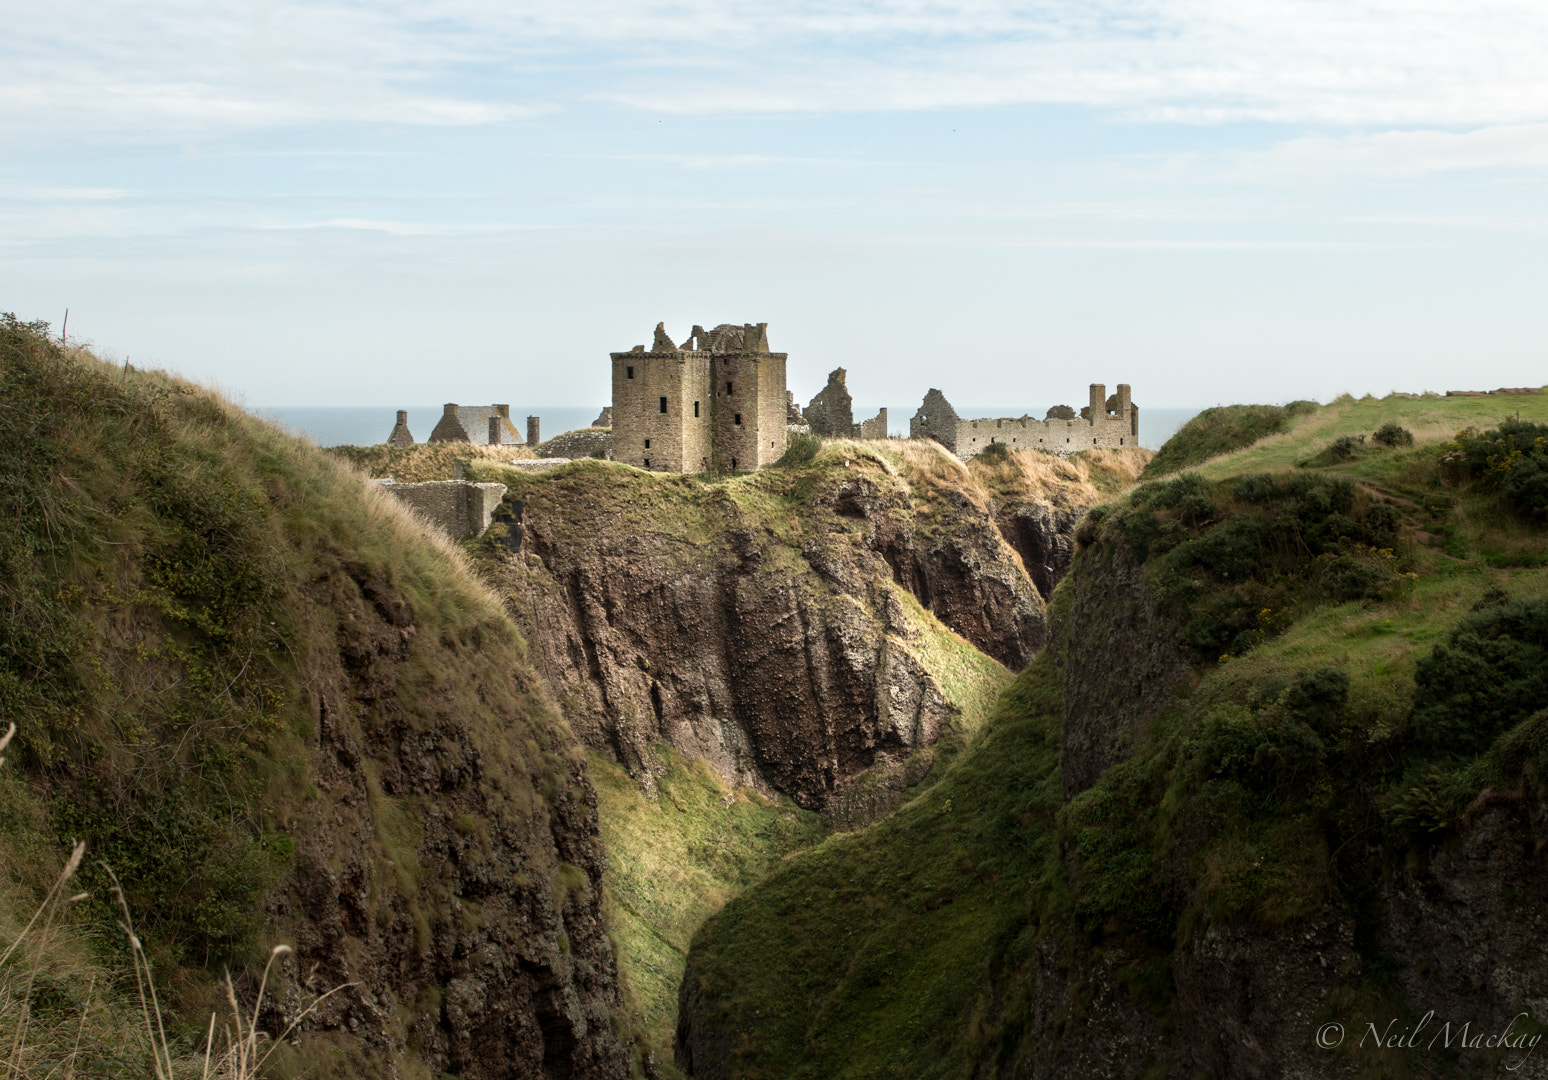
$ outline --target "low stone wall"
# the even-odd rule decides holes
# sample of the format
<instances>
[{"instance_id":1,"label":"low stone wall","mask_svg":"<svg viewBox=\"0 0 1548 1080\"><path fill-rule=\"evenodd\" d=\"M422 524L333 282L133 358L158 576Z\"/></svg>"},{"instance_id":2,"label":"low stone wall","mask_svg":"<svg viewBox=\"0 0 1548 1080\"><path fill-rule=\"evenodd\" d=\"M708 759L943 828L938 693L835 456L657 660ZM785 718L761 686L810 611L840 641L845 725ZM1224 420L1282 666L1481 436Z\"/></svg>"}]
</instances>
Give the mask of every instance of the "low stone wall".
<instances>
[{"instance_id":1,"label":"low stone wall","mask_svg":"<svg viewBox=\"0 0 1548 1080\"><path fill-rule=\"evenodd\" d=\"M535 449L539 458L558 458L575 459L592 457L597 450L602 450L608 459L612 459L614 442L611 430L593 428L574 431L563 434Z\"/></svg>"},{"instance_id":2,"label":"low stone wall","mask_svg":"<svg viewBox=\"0 0 1548 1080\"><path fill-rule=\"evenodd\" d=\"M549 459L525 460L515 460L508 462L510 466L524 472L539 472L559 467L571 463L572 459L568 458L551 458Z\"/></svg>"},{"instance_id":3,"label":"low stone wall","mask_svg":"<svg viewBox=\"0 0 1548 1080\"><path fill-rule=\"evenodd\" d=\"M418 514L456 539L480 536L488 529L493 512L506 493L506 486L498 483L472 483L461 480L439 481L411 484L399 484L388 479L376 481L395 497L409 506Z\"/></svg>"}]
</instances>

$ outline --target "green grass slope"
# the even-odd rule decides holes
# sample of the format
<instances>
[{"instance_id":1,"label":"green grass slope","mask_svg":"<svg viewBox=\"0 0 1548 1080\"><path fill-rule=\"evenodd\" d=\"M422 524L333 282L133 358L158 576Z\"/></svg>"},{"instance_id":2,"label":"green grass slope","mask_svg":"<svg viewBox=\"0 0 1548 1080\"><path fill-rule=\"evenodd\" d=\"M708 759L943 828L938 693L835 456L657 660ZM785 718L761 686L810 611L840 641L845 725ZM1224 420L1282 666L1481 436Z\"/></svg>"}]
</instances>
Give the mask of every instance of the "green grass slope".
<instances>
[{"instance_id":1,"label":"green grass slope","mask_svg":"<svg viewBox=\"0 0 1548 1080\"><path fill-rule=\"evenodd\" d=\"M818 844L826 832L819 817L784 800L770 800L749 789L729 787L701 761L687 759L664 745L657 750L666 772L657 780L657 799L649 799L624 768L596 754L590 754L590 772L597 789L600 826L611 859L605 885L605 908L620 970L626 1004L634 1021L639 1047L648 1054L658 1075L676 1075L671 1046L677 1023L678 992L689 944L698 927L730 898L760 879L788 853Z\"/></svg>"},{"instance_id":2,"label":"green grass slope","mask_svg":"<svg viewBox=\"0 0 1548 1080\"><path fill-rule=\"evenodd\" d=\"M1284 432L1297 417L1317 412L1319 407L1315 402L1297 401L1285 406L1253 405L1218 406L1204 410L1181 427L1164 445L1145 469L1144 479L1153 479L1180 471L1221 455L1249 446L1270 435Z\"/></svg>"},{"instance_id":3,"label":"green grass slope","mask_svg":"<svg viewBox=\"0 0 1548 1080\"><path fill-rule=\"evenodd\" d=\"M1385 424L1396 424L1412 432L1419 446L1449 442L1460 431L1468 428L1487 429L1517 415L1526 420L1548 421L1548 393L1470 397L1394 394L1386 397L1342 398L1299 417L1282 432L1264 434L1250 445L1216 453L1206 462L1202 459L1190 461L1187 467L1198 466L1203 475L1214 477L1291 467L1314 457L1342 437L1367 436L1366 449L1376 455L1380 445L1370 445L1370 437Z\"/></svg>"},{"instance_id":4,"label":"green grass slope","mask_svg":"<svg viewBox=\"0 0 1548 1080\"><path fill-rule=\"evenodd\" d=\"M229 967L247 999L271 943L294 942L299 952L277 969L272 990L297 1010L333 983L355 983L314 1018L290 1056L310 1074L426 1076L447 973L431 954L484 920L498 922L505 898L459 898L456 872L519 836L529 842L521 881L548 907L586 897L595 884L559 858L556 836L571 860L590 849L583 763L567 729L537 688L519 637L458 549L437 540L348 468L201 390L163 374L105 365L8 316L0 320L0 722L18 725L0 780L0 922L19 928L52 882L74 837L87 841L87 858L74 885L88 896L65 911L54 950L0 970L0 1011L7 1026L30 1009L28 1070L62 1069L78 1030L95 1036L72 1058L76 1072L149 1075L125 947L105 868L116 872L153 966L173 1040L189 1051L212 1010L226 1014L220 973ZM463 741L480 766L444 774L431 813L420 780L406 776L395 748ZM461 857L421 853L456 832ZM346 922L328 896L348 891ZM12 1069L20 1032L8 1026Z\"/></svg>"},{"instance_id":5,"label":"green grass slope","mask_svg":"<svg viewBox=\"0 0 1548 1080\"><path fill-rule=\"evenodd\" d=\"M1055 818L1060 802L1057 729L1060 708L1056 672L1044 659L1018 677L980 739L930 790L885 821L858 833L835 836L814 850L793 856L766 881L735 898L696 937L684 992L710 1010L725 1068L714 1072L703 1058L691 1062L694 1075L785 1078L950 1077L963 1075L992 1012L990 994L1005 965L1024 955L1035 939L1038 889L1055 847Z\"/></svg>"},{"instance_id":6,"label":"green grass slope","mask_svg":"<svg viewBox=\"0 0 1548 1080\"><path fill-rule=\"evenodd\" d=\"M1122 545L1144 563L1148 588L1175 621L1197 672L1196 685L1138 733L1131 756L1066 804L1060 798L1061 673L1047 654L1020 676L981 735L925 795L887 821L795 856L708 921L693 944L685 988L695 1016L688 1049L696 1075L750 1077L1007 1076L1060 1049L1046 1039L1083 1039L1087 1001L1037 1001L1036 955L1043 948L1070 969L1109 966L1165 1039L1174 1009L1167 958L1213 926L1285 927L1329 908L1355 920L1363 973L1346 987L1348 999L1398 1016L1425 1003L1404 1001L1379 941L1381 882L1451 838L1483 793L1548 782L1548 716L1539 687L1548 657L1548 533L1509 497L1501 476L1548 452L1548 433L1524 432L1512 445L1455 436L1458 430L1548 413L1540 398L1395 398L1339 402L1179 479L1152 483L1087 518L1076 573L1101 574L1090 553ZM1303 467L1340 437L1368 433L1397 422L1417 436L1412 447L1371 443L1324 467ZM1393 1061L1351 1050L1356 1066L1389 1076ZM1053 605L1068 603L1068 581Z\"/></svg>"}]
</instances>

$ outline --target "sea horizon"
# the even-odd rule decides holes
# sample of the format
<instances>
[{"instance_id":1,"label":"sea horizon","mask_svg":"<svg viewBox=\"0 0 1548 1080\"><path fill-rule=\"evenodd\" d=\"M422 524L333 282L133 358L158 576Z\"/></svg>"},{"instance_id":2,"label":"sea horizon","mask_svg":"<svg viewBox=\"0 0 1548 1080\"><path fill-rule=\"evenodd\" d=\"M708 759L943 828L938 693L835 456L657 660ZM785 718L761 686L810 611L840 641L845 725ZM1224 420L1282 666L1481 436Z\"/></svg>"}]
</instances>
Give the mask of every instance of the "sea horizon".
<instances>
[{"instance_id":1,"label":"sea horizon","mask_svg":"<svg viewBox=\"0 0 1548 1080\"><path fill-rule=\"evenodd\" d=\"M384 444L396 421L396 408L305 406L272 406L253 410L256 414L297 435L311 439L320 446ZM539 417L541 441L592 425L604 406L555 405L511 408L511 420L517 431L525 437L527 416ZM1157 451L1177 430L1205 407L1147 408L1139 407L1139 446ZM409 431L417 442L425 442L443 414L443 405L407 406ZM1047 409L998 406L960 406L957 411L963 418L1041 416ZM908 419L917 407L889 408L889 435L903 438L908 432ZM874 416L882 405L854 405L855 421Z\"/></svg>"}]
</instances>

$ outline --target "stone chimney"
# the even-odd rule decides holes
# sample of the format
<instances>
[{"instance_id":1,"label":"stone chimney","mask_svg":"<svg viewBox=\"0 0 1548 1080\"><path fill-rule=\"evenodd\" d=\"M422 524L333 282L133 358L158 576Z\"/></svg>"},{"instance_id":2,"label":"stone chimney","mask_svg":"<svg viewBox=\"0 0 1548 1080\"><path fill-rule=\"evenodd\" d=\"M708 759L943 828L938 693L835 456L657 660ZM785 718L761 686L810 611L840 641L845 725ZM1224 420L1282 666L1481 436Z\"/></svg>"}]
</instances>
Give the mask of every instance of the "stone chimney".
<instances>
[{"instance_id":1,"label":"stone chimney","mask_svg":"<svg viewBox=\"0 0 1548 1080\"><path fill-rule=\"evenodd\" d=\"M1105 384L1090 384L1089 393L1089 405L1090 411L1089 418L1093 424L1104 419L1107 414Z\"/></svg>"},{"instance_id":2,"label":"stone chimney","mask_svg":"<svg viewBox=\"0 0 1548 1080\"><path fill-rule=\"evenodd\" d=\"M528 416L526 429L527 433L526 440L529 447L535 448L541 443L540 434L540 418L536 416Z\"/></svg>"},{"instance_id":3,"label":"stone chimney","mask_svg":"<svg viewBox=\"0 0 1548 1080\"><path fill-rule=\"evenodd\" d=\"M498 446L503 442L502 436L503 432L502 427L503 422L501 417L498 413L488 419L488 444Z\"/></svg>"},{"instance_id":4,"label":"stone chimney","mask_svg":"<svg viewBox=\"0 0 1548 1080\"><path fill-rule=\"evenodd\" d=\"M407 410L397 410L396 417L396 423L385 443L390 446L414 446L415 441L407 426Z\"/></svg>"}]
</instances>

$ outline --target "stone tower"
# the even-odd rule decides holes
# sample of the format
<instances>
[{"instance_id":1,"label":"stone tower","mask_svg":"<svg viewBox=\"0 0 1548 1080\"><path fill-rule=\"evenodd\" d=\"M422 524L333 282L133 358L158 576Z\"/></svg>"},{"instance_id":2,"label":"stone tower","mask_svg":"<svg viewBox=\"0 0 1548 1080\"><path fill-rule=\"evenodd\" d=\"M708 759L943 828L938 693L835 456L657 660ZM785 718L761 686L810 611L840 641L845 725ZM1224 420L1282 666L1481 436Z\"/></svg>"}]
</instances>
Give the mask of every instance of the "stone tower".
<instances>
[{"instance_id":1,"label":"stone tower","mask_svg":"<svg viewBox=\"0 0 1548 1080\"><path fill-rule=\"evenodd\" d=\"M714 472L748 471L770 464L783 454L785 446L786 354L769 351L765 324L722 324L707 332L698 325L680 346L674 344L661 323L657 325L651 347L637 346L630 352L611 353L613 382L612 415L615 460L655 471Z\"/></svg>"}]
</instances>

